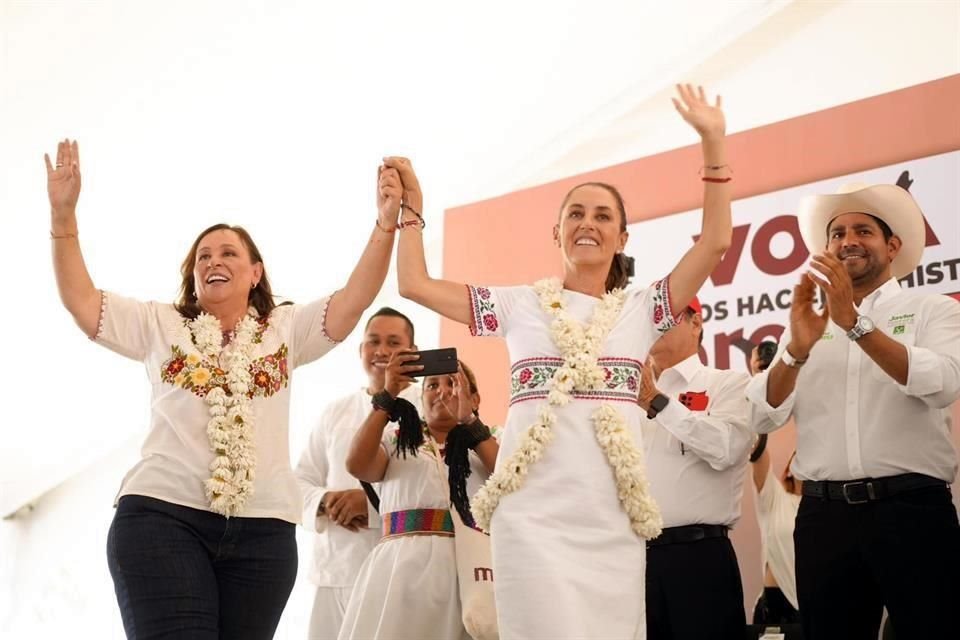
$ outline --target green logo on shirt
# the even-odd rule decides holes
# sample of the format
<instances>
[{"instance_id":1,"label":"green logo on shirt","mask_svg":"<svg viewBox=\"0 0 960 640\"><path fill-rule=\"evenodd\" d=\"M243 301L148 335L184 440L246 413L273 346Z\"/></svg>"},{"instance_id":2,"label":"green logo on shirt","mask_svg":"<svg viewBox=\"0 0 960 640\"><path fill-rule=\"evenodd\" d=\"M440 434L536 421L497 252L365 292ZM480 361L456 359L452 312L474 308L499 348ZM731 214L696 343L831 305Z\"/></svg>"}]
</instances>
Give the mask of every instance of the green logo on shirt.
<instances>
[{"instance_id":1,"label":"green logo on shirt","mask_svg":"<svg viewBox=\"0 0 960 640\"><path fill-rule=\"evenodd\" d=\"M899 314L891 316L888 320L887 327L895 326L893 327L900 326L901 331L897 332L895 329L894 334L898 333L902 334L906 325L913 324L915 321L915 314L911 313L907 314Z\"/></svg>"},{"instance_id":2,"label":"green logo on shirt","mask_svg":"<svg viewBox=\"0 0 960 640\"><path fill-rule=\"evenodd\" d=\"M893 335L900 335L904 334L905 329L905 325L898 325L893 328Z\"/></svg>"}]
</instances>

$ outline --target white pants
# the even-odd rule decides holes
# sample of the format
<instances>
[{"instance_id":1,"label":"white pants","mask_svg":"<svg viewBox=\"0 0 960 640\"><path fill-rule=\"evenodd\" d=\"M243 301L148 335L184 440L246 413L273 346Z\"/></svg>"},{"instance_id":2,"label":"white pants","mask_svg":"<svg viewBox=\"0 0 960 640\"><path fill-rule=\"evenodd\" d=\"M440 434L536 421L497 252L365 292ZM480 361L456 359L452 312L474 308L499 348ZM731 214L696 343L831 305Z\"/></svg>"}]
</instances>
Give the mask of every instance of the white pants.
<instances>
[{"instance_id":1,"label":"white pants","mask_svg":"<svg viewBox=\"0 0 960 640\"><path fill-rule=\"evenodd\" d=\"M317 587L309 625L308 640L336 640L343 621L344 614L351 594L352 588L324 587Z\"/></svg>"}]
</instances>

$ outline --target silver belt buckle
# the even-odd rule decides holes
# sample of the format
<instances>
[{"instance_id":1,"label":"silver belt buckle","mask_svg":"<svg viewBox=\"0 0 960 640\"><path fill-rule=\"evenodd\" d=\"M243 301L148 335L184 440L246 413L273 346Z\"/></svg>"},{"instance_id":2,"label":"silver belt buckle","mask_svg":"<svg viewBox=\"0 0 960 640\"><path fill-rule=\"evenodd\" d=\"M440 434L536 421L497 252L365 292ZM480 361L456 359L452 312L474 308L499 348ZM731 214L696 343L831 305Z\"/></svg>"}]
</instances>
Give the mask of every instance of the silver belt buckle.
<instances>
[{"instance_id":1,"label":"silver belt buckle","mask_svg":"<svg viewBox=\"0 0 960 640\"><path fill-rule=\"evenodd\" d=\"M845 483L841 486L842 494L846 502L851 505L861 504L865 504L872 500L876 500L876 495L873 483L871 482L858 481L854 482L849 482ZM850 487L854 487L858 485L862 485L866 487L867 498L858 500L852 499L848 491Z\"/></svg>"}]
</instances>

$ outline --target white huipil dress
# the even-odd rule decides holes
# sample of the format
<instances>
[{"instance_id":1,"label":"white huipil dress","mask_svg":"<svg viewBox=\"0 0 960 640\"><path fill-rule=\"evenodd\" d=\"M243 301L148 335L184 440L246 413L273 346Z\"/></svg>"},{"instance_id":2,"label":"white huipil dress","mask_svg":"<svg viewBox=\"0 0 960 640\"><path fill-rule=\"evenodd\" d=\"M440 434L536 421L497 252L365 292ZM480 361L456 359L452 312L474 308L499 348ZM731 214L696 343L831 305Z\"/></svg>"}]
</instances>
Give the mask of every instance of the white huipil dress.
<instances>
[{"instance_id":1,"label":"white huipil dress","mask_svg":"<svg viewBox=\"0 0 960 640\"><path fill-rule=\"evenodd\" d=\"M591 414L604 402L622 413L639 449L643 451L637 399L641 366L654 342L674 325L666 279L646 289L628 291L620 317L608 335L598 360L607 377L604 390L574 393L567 406L552 408L556 416L553 439L546 446L542 460L530 465L523 486L502 498L491 520L492 555L500 637L504 640L567 639L645 639L645 541L632 531L630 521L619 500L613 471L596 439ZM505 337L511 361L511 402L500 444L498 463L507 459L537 415L538 407L546 401L548 382L563 361L549 331L551 321L532 287L470 288L473 334ZM564 289L566 311L583 324L590 321L597 298Z\"/></svg>"},{"instance_id":2,"label":"white huipil dress","mask_svg":"<svg viewBox=\"0 0 960 640\"><path fill-rule=\"evenodd\" d=\"M353 589L340 631L339 640L471 640L462 623L454 540L452 536L417 534L383 539L376 545L363 563ZM382 444L390 457L384 477L380 484L380 518L391 512L413 509L450 509L447 469L434 440L429 436L416 455L394 455L395 425L387 425L389 432ZM486 480L489 475L476 453L469 451L471 474L467 480L467 492L471 497Z\"/></svg>"}]
</instances>

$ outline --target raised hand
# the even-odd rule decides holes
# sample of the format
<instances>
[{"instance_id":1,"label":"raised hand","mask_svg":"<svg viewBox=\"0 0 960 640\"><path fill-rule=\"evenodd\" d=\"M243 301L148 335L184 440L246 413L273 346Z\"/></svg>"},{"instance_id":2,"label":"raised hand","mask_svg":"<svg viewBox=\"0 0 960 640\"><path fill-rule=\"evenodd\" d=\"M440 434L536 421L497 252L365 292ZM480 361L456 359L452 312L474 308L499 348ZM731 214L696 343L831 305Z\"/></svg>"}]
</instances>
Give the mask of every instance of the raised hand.
<instances>
[{"instance_id":1,"label":"raised hand","mask_svg":"<svg viewBox=\"0 0 960 640\"><path fill-rule=\"evenodd\" d=\"M693 127L702 138L721 137L725 134L726 123L724 114L722 110L722 97L717 95L714 105L710 104L702 86L694 87L689 84L677 84L678 98L672 98L674 106L683 119Z\"/></svg>"},{"instance_id":2,"label":"raised hand","mask_svg":"<svg viewBox=\"0 0 960 640\"><path fill-rule=\"evenodd\" d=\"M854 296L852 280L846 268L839 258L831 252L827 251L813 256L811 266L824 277L817 280L826 297L829 315L833 322L846 331L852 329L856 322L858 314L854 304Z\"/></svg>"},{"instance_id":3,"label":"raised hand","mask_svg":"<svg viewBox=\"0 0 960 640\"><path fill-rule=\"evenodd\" d=\"M454 376L454 399L457 404L457 412L456 414L458 423L468 424L473 421L475 407L468 381L461 365L458 364L458 371Z\"/></svg>"},{"instance_id":4,"label":"raised hand","mask_svg":"<svg viewBox=\"0 0 960 640\"><path fill-rule=\"evenodd\" d=\"M397 351L392 354L385 370L385 390L395 398L414 381L409 374L423 369L423 365L415 364L420 356L414 351L407 349Z\"/></svg>"},{"instance_id":5,"label":"raised hand","mask_svg":"<svg viewBox=\"0 0 960 640\"><path fill-rule=\"evenodd\" d=\"M419 182L411 164L410 160L404 157L392 156L383 159L384 167L395 169L399 174L403 189L402 199L404 204L410 206L416 211L422 213L423 209L423 197Z\"/></svg>"},{"instance_id":6,"label":"raised hand","mask_svg":"<svg viewBox=\"0 0 960 640\"><path fill-rule=\"evenodd\" d=\"M645 410L649 410L650 403L660 392L656 386L656 381L659 377L660 371L655 361L652 357L648 356L647 361L641 370L641 376L639 393L637 403Z\"/></svg>"},{"instance_id":7,"label":"raised hand","mask_svg":"<svg viewBox=\"0 0 960 640\"><path fill-rule=\"evenodd\" d=\"M81 187L81 179L79 161L79 151L77 142L66 140L59 142L56 157L56 165L52 164L48 154L43 154L47 170L48 196L50 201L52 214L55 221L59 218L70 218L74 215Z\"/></svg>"},{"instance_id":8,"label":"raised hand","mask_svg":"<svg viewBox=\"0 0 960 640\"><path fill-rule=\"evenodd\" d=\"M814 309L816 285L815 278L805 271L801 276L800 283L794 287L790 313L790 342L787 347L793 357L799 360L805 360L814 346L824 333L829 315L829 299L826 307L821 313Z\"/></svg>"},{"instance_id":9,"label":"raised hand","mask_svg":"<svg viewBox=\"0 0 960 640\"><path fill-rule=\"evenodd\" d=\"M378 218L381 227L388 229L395 227L399 214L403 189L399 173L396 169L380 166L378 170L377 200Z\"/></svg>"}]
</instances>

